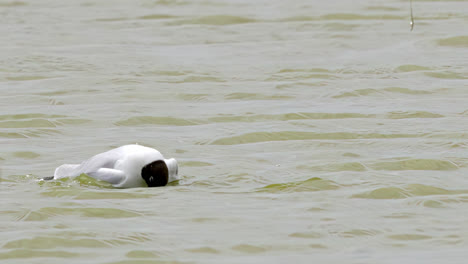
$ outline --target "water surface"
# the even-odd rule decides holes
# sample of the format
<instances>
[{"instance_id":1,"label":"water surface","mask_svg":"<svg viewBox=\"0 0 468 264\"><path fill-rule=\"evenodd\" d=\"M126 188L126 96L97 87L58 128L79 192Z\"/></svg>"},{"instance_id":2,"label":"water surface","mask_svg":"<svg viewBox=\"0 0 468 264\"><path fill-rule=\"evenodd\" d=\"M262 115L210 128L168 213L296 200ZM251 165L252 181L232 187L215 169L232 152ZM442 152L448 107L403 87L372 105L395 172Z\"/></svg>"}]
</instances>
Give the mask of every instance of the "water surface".
<instances>
[{"instance_id":1,"label":"water surface","mask_svg":"<svg viewBox=\"0 0 468 264\"><path fill-rule=\"evenodd\" d=\"M468 92L468 34L466 30L468 1L414 1L415 29L410 33L408 1L229 1L167 1L22 1L0 0L0 5L0 140L2 148L0 155L0 262L5 263L280 263L465 263L468 232ZM181 181L164 188L116 189L85 176L51 182L38 181L39 176L48 176L62 163L76 163L97 153L131 142L158 148L165 156L179 159Z\"/></svg>"}]
</instances>

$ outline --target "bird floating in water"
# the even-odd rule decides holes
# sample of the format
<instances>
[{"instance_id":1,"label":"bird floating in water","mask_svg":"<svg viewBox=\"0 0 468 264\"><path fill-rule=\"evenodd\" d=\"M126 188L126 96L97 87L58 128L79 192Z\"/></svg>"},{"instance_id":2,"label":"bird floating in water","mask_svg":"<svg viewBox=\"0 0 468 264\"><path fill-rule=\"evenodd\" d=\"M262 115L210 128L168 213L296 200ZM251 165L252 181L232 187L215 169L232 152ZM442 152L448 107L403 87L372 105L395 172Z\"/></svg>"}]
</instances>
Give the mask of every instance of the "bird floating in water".
<instances>
[{"instance_id":1,"label":"bird floating in water","mask_svg":"<svg viewBox=\"0 0 468 264\"><path fill-rule=\"evenodd\" d=\"M178 167L177 162L174 158L168 159L164 159L163 155L155 149L139 145L126 145L98 154L84 161L80 164L63 164L56 169L53 177L43 179L58 179L66 177L74 177L85 174L96 179L111 183L114 187L121 188L144 187L155 187L164 186L168 183L178 179Z\"/></svg>"}]
</instances>

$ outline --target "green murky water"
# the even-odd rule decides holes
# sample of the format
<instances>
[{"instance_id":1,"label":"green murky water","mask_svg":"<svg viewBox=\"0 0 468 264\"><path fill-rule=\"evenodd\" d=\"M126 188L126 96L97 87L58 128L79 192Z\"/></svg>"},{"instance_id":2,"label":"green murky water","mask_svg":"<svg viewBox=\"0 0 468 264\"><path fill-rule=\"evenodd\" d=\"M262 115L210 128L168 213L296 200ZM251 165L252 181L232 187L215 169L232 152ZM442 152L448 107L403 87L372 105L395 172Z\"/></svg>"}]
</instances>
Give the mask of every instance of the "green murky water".
<instances>
[{"instance_id":1,"label":"green murky water","mask_svg":"<svg viewBox=\"0 0 468 264\"><path fill-rule=\"evenodd\" d=\"M0 0L0 146L0 263L286 263L466 263L468 240L468 33L466 29L468 1L414 1L415 29L410 33L408 1L188 1L170 0L148 1L22 1ZM79 162L92 155L128 143L145 144L179 160L181 180L164 188L117 189L86 176L49 182L39 181L40 176L50 176L59 164Z\"/></svg>"}]
</instances>

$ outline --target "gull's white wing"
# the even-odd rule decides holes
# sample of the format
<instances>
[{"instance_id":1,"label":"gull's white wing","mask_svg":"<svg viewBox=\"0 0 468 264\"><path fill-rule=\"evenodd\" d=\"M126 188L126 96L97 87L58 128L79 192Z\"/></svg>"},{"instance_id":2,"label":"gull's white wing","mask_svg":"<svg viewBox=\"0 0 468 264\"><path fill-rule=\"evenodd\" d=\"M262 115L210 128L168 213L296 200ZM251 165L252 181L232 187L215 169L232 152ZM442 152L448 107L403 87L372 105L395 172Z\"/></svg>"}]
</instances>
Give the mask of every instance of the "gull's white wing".
<instances>
[{"instance_id":1,"label":"gull's white wing","mask_svg":"<svg viewBox=\"0 0 468 264\"><path fill-rule=\"evenodd\" d=\"M86 174L96 179L108 182L114 185L117 185L123 182L126 178L126 177L124 172L119 170L106 168L102 168L92 172L87 172Z\"/></svg>"},{"instance_id":2,"label":"gull's white wing","mask_svg":"<svg viewBox=\"0 0 468 264\"><path fill-rule=\"evenodd\" d=\"M113 168L116 162L124 157L125 153L124 149L121 147L102 153L98 154L84 161L80 164L64 164L58 167L55 171L54 175L54 179L57 179L65 177L74 177L78 176L83 173L90 175L90 173L96 172L102 168Z\"/></svg>"}]
</instances>

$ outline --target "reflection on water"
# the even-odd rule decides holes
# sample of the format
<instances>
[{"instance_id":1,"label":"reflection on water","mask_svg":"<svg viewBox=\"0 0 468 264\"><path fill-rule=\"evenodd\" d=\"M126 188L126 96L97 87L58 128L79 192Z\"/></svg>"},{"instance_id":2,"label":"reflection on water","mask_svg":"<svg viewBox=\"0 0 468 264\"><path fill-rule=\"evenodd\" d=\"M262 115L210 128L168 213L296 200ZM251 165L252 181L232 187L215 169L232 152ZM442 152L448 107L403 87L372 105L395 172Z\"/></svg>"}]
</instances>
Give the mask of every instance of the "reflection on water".
<instances>
[{"instance_id":1,"label":"reflection on water","mask_svg":"<svg viewBox=\"0 0 468 264\"><path fill-rule=\"evenodd\" d=\"M0 100L0 200L0 260L4 263L170 263L309 263L313 254L315 262L394 263L409 259L416 263L465 263L468 226L467 149L467 60L468 36L465 29L468 1L413 1L416 28L409 32L409 3L405 1L258 1L188 1L170 0L37 2L39 1L1 1ZM41 181L63 163L77 163L90 156L131 142L158 148L164 155L179 159L182 179L163 188L115 189L86 175L54 181Z\"/></svg>"}]
</instances>

